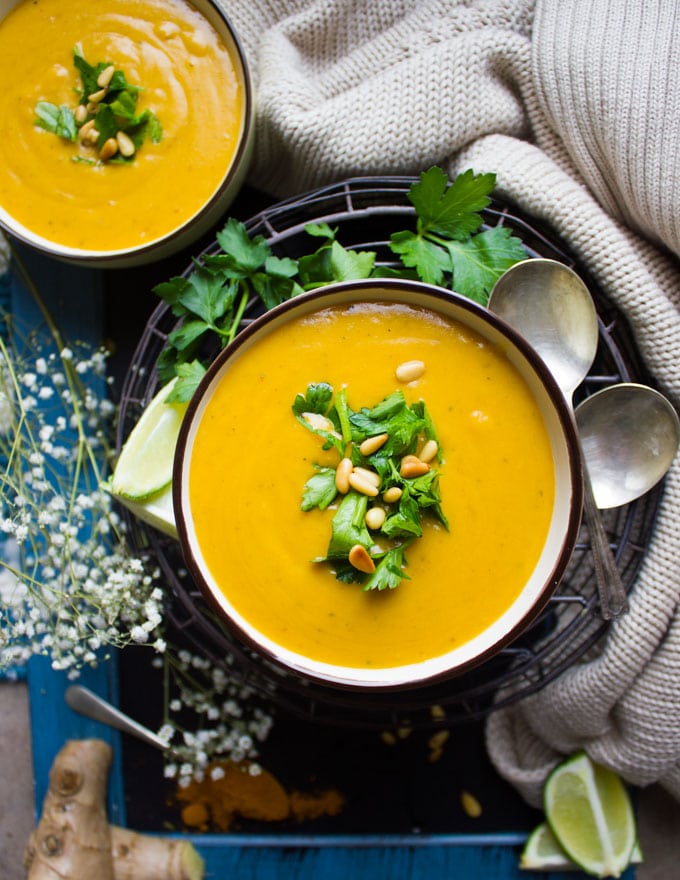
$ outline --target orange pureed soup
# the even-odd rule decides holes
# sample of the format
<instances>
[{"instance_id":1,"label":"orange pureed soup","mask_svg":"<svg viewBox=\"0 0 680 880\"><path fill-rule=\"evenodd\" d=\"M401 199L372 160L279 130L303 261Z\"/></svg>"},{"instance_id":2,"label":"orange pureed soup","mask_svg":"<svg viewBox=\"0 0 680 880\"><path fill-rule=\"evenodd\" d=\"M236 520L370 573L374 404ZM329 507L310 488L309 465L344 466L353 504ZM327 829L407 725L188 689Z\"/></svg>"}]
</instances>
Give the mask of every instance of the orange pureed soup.
<instances>
[{"instance_id":1,"label":"orange pureed soup","mask_svg":"<svg viewBox=\"0 0 680 880\"><path fill-rule=\"evenodd\" d=\"M501 616L521 591L543 548L552 514L555 478L550 441L538 408L522 377L498 347L457 322L420 308L397 304L370 302L326 309L288 322L256 341L231 363L211 396L196 429L189 466L188 493L197 541L210 572L238 613L275 643L319 662L357 668L379 669L415 663L446 653L473 638ZM366 592L360 585L337 581L327 565L310 561L325 554L329 542L331 510L301 511L301 494L314 462L336 466L339 456L335 451L322 452L320 439L300 426L290 409L296 395L318 381L345 388L351 409L372 406L400 387L409 403L423 399L436 428L444 459L439 467L442 506L450 527L426 524L423 535L406 550L408 578L391 590ZM424 375L402 385L394 378L397 365L415 359L425 362Z\"/></svg>"},{"instance_id":2,"label":"orange pureed soup","mask_svg":"<svg viewBox=\"0 0 680 880\"><path fill-rule=\"evenodd\" d=\"M70 0L23 0L0 23L0 116L5 122L0 147L0 206L27 229L49 241L74 249L111 251L143 245L160 239L190 219L219 187L236 152L243 123L243 86L241 70L212 25L191 4L177 0L106 0L105 4ZM75 45L90 65L108 61L123 73L128 82L143 89L138 96L137 112L149 109L158 118L164 134L157 144L147 138L130 164L91 163L96 153L86 144L74 143L36 126L36 105L40 100L75 109L82 83L72 59Z\"/></svg>"}]
</instances>

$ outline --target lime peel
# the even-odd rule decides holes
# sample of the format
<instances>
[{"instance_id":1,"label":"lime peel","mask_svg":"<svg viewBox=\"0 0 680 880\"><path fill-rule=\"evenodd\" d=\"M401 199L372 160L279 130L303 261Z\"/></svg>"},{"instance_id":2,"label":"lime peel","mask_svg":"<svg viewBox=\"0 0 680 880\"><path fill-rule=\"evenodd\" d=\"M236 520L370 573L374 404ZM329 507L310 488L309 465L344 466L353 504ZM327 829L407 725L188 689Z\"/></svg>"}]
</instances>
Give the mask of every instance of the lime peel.
<instances>
[{"instance_id":1,"label":"lime peel","mask_svg":"<svg viewBox=\"0 0 680 880\"><path fill-rule=\"evenodd\" d=\"M110 482L110 492L121 501L144 502L159 494L171 485L174 455L181 424L188 405L187 403L166 403L167 399L177 381L177 376L159 390L145 409L123 446Z\"/></svg>"},{"instance_id":2,"label":"lime peel","mask_svg":"<svg viewBox=\"0 0 680 880\"><path fill-rule=\"evenodd\" d=\"M541 822L529 835L520 857L519 866L522 870L537 871L578 871L578 866L569 858L555 838L547 822ZM637 840L634 845L629 864L641 864L643 860L642 852Z\"/></svg>"},{"instance_id":3,"label":"lime peel","mask_svg":"<svg viewBox=\"0 0 680 880\"><path fill-rule=\"evenodd\" d=\"M593 763L584 752L579 752L554 768L544 787L544 805L547 822L557 842L569 859L589 874L599 877L619 877L630 863L636 840L635 820L631 800L623 781L612 770Z\"/></svg>"}]
</instances>

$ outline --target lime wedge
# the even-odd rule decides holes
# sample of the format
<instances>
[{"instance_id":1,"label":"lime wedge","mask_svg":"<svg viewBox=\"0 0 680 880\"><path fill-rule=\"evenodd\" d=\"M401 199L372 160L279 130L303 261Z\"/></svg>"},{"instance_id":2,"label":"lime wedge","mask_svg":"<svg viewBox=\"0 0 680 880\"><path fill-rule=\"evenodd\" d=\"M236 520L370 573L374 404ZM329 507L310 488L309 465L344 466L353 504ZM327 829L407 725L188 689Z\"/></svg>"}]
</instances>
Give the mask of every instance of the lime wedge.
<instances>
[{"instance_id":1,"label":"lime wedge","mask_svg":"<svg viewBox=\"0 0 680 880\"><path fill-rule=\"evenodd\" d=\"M156 394L144 411L131 432L122 449L111 479L111 493L121 500L141 502L157 495L171 484L174 454L181 423L187 408L187 403L165 403L177 380L176 376Z\"/></svg>"},{"instance_id":2,"label":"lime wedge","mask_svg":"<svg viewBox=\"0 0 680 880\"><path fill-rule=\"evenodd\" d=\"M150 525L173 538L178 537L174 514L172 495L172 486L170 485L157 494L143 501L134 501L116 495L118 501L127 508L140 520Z\"/></svg>"},{"instance_id":3,"label":"lime wedge","mask_svg":"<svg viewBox=\"0 0 680 880\"><path fill-rule=\"evenodd\" d=\"M556 767L547 779L544 790L544 805L547 821L556 841L568 857L585 872L597 877L619 877L630 863L636 840L635 819L629 794L622 780L612 771L593 763L585 753L579 752Z\"/></svg>"},{"instance_id":4,"label":"lime wedge","mask_svg":"<svg viewBox=\"0 0 680 880\"><path fill-rule=\"evenodd\" d=\"M578 870L578 866L569 858L555 838L547 822L542 822L530 834L520 857L519 865L521 869L541 871L573 871ZM630 859L630 864L640 864L643 860L641 849L636 841Z\"/></svg>"}]
</instances>

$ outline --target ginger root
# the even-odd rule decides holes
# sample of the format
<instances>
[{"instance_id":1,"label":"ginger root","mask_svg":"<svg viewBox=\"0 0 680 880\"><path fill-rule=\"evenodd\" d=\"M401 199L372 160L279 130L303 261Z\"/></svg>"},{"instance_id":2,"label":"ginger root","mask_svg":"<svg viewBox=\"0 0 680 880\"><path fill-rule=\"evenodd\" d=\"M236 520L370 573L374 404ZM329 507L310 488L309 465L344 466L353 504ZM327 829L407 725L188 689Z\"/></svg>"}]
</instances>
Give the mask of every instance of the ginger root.
<instances>
[{"instance_id":1,"label":"ginger root","mask_svg":"<svg viewBox=\"0 0 680 880\"><path fill-rule=\"evenodd\" d=\"M90 877L99 880L202 880L205 866L191 842L143 835L110 825L107 820L105 803L108 773L112 757L111 747L101 739L69 740L55 758L50 773L48 790L39 824L30 836L25 852L25 863L29 880L83 880Z\"/></svg>"}]
</instances>

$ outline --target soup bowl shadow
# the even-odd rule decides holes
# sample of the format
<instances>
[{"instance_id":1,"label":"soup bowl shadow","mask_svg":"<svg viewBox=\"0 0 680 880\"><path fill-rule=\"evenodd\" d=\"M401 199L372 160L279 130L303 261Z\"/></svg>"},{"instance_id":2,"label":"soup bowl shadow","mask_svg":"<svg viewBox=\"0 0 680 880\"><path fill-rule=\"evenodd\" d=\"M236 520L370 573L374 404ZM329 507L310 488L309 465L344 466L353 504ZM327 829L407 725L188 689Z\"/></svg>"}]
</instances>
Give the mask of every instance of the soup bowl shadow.
<instances>
[{"instance_id":1,"label":"soup bowl shadow","mask_svg":"<svg viewBox=\"0 0 680 880\"><path fill-rule=\"evenodd\" d=\"M252 157L254 146L255 109L254 92L247 58L237 33L222 6L213 0L189 0L189 6L194 8L212 27L229 53L242 97L242 109L233 154L226 164L217 186L194 212L180 219L174 227L159 235L129 246L112 249L95 249L75 247L59 242L57 233L54 240L31 228L30 223L18 221L0 202L0 229L12 238L51 257L76 265L99 269L120 268L141 265L168 257L187 247L217 226L244 183ZM183 187L165 176L162 189L148 206L150 212L172 212ZM29 0L0 0L0 29L5 18L16 7ZM131 224L144 227L145 216L136 215L130 218ZM231 99L224 95L225 102Z\"/></svg>"},{"instance_id":2,"label":"soup bowl shadow","mask_svg":"<svg viewBox=\"0 0 680 880\"><path fill-rule=\"evenodd\" d=\"M273 667L300 680L336 689L369 693L419 689L457 676L486 661L520 636L545 607L561 580L576 545L581 520L583 497L581 461L573 412L545 364L525 340L504 321L472 301L450 291L419 282L390 279L373 279L366 281L336 283L308 292L273 308L247 326L214 360L192 399L183 422L176 451L173 478L173 501L181 549L192 578L230 636ZM549 441L554 479L554 499L543 544L525 581L507 607L470 638L448 650L412 662L371 665L326 662L286 645L283 638L273 637L249 620L230 595L229 582L219 582L207 561L195 521L196 511L191 495L191 470L198 428L217 389L228 390L232 366L241 359L252 357L252 348L272 333L284 332L291 322L314 316L327 309L360 307L365 303L421 309L462 326L499 350L520 376L536 406ZM295 541L284 512L281 518L284 541ZM271 399L268 404L289 409L292 401ZM415 581L408 580L396 589L418 589ZM243 418L243 442L248 443L248 417ZM298 550L306 561L313 555L303 546ZM230 520L227 512L221 527L228 531ZM234 479L248 480L248 474L235 474ZM329 585L335 583L332 574L328 573ZM305 357L293 351L291 357Z\"/></svg>"}]
</instances>

